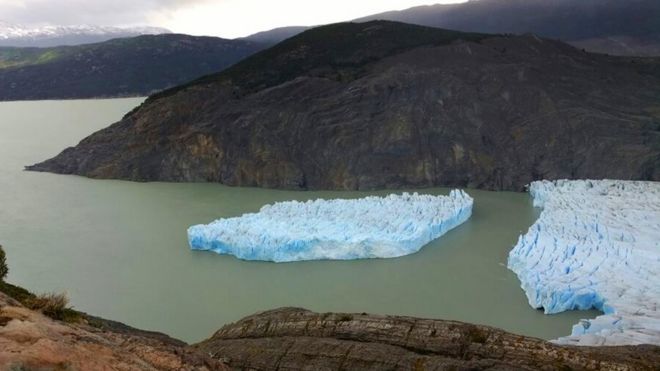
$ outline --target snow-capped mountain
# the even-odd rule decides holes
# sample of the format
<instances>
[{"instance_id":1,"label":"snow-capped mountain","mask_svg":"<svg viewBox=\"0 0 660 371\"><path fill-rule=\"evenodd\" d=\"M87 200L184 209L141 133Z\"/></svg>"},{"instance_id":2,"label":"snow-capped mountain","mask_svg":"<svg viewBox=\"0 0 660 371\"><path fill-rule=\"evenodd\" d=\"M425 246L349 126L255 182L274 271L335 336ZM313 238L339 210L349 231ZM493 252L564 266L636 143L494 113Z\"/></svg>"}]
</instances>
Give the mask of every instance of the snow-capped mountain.
<instances>
[{"instance_id":1,"label":"snow-capped mountain","mask_svg":"<svg viewBox=\"0 0 660 371\"><path fill-rule=\"evenodd\" d=\"M66 26L54 26L32 27L0 21L0 46L24 46L42 47L64 45L75 45L105 41L110 39L122 37L129 37L147 34L156 34L171 33L168 29L153 27L138 27L124 28L86 25Z\"/></svg>"}]
</instances>

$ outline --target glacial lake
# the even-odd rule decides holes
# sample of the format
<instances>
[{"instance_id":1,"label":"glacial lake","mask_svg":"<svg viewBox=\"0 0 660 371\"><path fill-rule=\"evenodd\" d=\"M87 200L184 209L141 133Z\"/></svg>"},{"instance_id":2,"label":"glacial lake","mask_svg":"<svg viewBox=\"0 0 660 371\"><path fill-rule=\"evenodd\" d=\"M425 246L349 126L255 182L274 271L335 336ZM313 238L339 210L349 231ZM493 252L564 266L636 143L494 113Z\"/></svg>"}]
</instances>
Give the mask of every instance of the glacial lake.
<instances>
[{"instance_id":1,"label":"glacial lake","mask_svg":"<svg viewBox=\"0 0 660 371\"><path fill-rule=\"evenodd\" d=\"M8 281L38 292L67 291L75 308L144 329L160 331L189 342L203 340L225 324L262 310L294 305L317 311L369 312L466 321L499 327L513 332L548 339L568 335L580 318L593 318L596 312L574 312L548 316L530 307L515 275L506 268L507 253L538 216L527 194L468 190L476 202L471 220L423 248L421 252L403 258L353 261L323 261L280 264L242 261L212 253L190 251L186 234L188 226L259 210L262 205L278 201L323 198L353 198L371 194L384 195L392 192L299 192L238 188L209 184L131 183L23 171L22 167L51 157L93 132L109 125L143 100L134 98L105 100L16 102L0 103L0 242L7 253L10 270ZM419 192L445 195L449 189L426 189Z\"/></svg>"}]
</instances>

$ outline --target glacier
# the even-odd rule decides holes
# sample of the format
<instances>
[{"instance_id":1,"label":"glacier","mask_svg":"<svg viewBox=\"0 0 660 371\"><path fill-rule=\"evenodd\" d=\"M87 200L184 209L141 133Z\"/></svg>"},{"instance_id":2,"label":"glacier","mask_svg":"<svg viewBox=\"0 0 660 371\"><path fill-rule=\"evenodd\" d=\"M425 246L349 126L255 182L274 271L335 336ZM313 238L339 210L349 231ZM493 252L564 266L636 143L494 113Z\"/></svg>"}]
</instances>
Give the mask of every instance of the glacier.
<instances>
[{"instance_id":1,"label":"glacier","mask_svg":"<svg viewBox=\"0 0 660 371\"><path fill-rule=\"evenodd\" d=\"M428 243L468 220L472 213L473 199L462 190L452 190L448 196L421 195L404 193L400 195L391 194L385 197L372 196L359 199L310 200L306 202L288 201L265 206L257 213L251 213L238 217L217 220L207 225L194 225L187 230L190 247L194 250L207 250L222 254L230 254L240 259L279 262L287 262L309 260L346 260L370 258L393 258L415 253Z\"/></svg>"},{"instance_id":2,"label":"glacier","mask_svg":"<svg viewBox=\"0 0 660 371\"><path fill-rule=\"evenodd\" d=\"M572 310L596 309L604 313L594 319L582 320L574 326L571 335L557 339L555 343L577 345L611 345L660 344L660 183L639 181L593 180L558 180L533 182L529 189L534 205L543 209L539 218L519 240L509 255L508 267L518 275L531 307L542 308L548 314Z\"/></svg>"}]
</instances>

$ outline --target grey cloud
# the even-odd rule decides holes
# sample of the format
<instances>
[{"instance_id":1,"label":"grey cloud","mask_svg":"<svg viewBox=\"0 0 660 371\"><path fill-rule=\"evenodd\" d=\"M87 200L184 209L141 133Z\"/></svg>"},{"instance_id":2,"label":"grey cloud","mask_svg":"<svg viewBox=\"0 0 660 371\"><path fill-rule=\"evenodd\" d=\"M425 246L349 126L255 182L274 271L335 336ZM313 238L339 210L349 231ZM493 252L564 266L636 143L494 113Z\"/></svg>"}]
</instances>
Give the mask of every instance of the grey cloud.
<instances>
[{"instance_id":1,"label":"grey cloud","mask_svg":"<svg viewBox=\"0 0 660 371\"><path fill-rule=\"evenodd\" d=\"M110 25L119 25L142 24L146 23L148 15L154 13L165 13L172 12L181 7L215 0L63 0L0 0L0 19L11 23L68 25L81 24Z\"/></svg>"}]
</instances>

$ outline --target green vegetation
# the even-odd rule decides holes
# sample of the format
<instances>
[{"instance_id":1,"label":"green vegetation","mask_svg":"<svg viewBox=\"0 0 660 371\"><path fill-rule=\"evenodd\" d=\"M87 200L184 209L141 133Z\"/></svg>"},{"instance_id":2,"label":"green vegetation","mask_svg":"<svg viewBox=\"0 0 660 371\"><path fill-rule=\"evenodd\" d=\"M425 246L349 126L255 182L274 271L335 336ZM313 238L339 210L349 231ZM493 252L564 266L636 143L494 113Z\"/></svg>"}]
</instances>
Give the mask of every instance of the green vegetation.
<instances>
[{"instance_id":1,"label":"green vegetation","mask_svg":"<svg viewBox=\"0 0 660 371\"><path fill-rule=\"evenodd\" d=\"M80 322L83 318L83 314L74 310L68 306L69 302L68 297L64 294L51 293L36 295L23 288L7 283L4 280L8 271L5 252L0 245L0 291L19 302L27 308L38 311L51 318L67 322Z\"/></svg>"},{"instance_id":2,"label":"green vegetation","mask_svg":"<svg viewBox=\"0 0 660 371\"><path fill-rule=\"evenodd\" d=\"M53 49L55 50L49 50L45 51L41 54L39 56L36 62L37 64L42 63L47 63L52 61L56 59L62 55L61 51L57 49Z\"/></svg>"},{"instance_id":3,"label":"green vegetation","mask_svg":"<svg viewBox=\"0 0 660 371\"><path fill-rule=\"evenodd\" d=\"M0 244L0 282L4 281L8 273L8 267L6 263L6 255Z\"/></svg>"},{"instance_id":4,"label":"green vegetation","mask_svg":"<svg viewBox=\"0 0 660 371\"><path fill-rule=\"evenodd\" d=\"M6 69L49 63L69 54L74 49L70 47L37 48L0 47L0 69Z\"/></svg>"},{"instance_id":5,"label":"green vegetation","mask_svg":"<svg viewBox=\"0 0 660 371\"><path fill-rule=\"evenodd\" d=\"M226 84L235 89L238 95L244 95L283 83L300 76L308 76L329 78L341 81L349 81L360 77L368 64L392 55L421 46L445 45L460 40L478 42L493 35L460 32L387 21L373 21L365 23L342 23L314 28L282 42L271 48L256 54L219 73L203 77L188 84L173 88L152 96L150 100L171 95L187 87L212 83Z\"/></svg>"},{"instance_id":6,"label":"green vegetation","mask_svg":"<svg viewBox=\"0 0 660 371\"><path fill-rule=\"evenodd\" d=\"M26 300L23 304L27 307L34 310L39 311L45 315L54 319L69 322L78 322L81 318L81 314L68 306L69 300L66 294L60 293L47 293L34 296Z\"/></svg>"},{"instance_id":7,"label":"green vegetation","mask_svg":"<svg viewBox=\"0 0 660 371\"><path fill-rule=\"evenodd\" d=\"M125 38L115 39L100 43L79 45L77 46L62 46L42 48L28 47L24 48L20 47L0 47L0 69L31 66L56 62L59 60L73 62L77 56L86 55L92 57L103 53L112 52L119 53L123 50L129 51L134 48L145 48L150 49L154 47L154 43L158 47L164 47L168 46L155 37L135 37L133 38Z\"/></svg>"}]
</instances>

